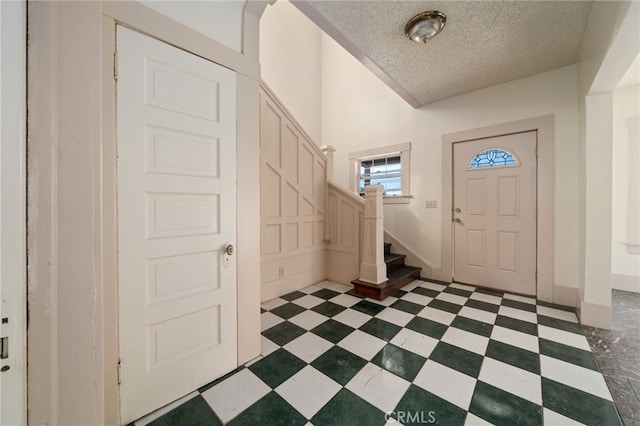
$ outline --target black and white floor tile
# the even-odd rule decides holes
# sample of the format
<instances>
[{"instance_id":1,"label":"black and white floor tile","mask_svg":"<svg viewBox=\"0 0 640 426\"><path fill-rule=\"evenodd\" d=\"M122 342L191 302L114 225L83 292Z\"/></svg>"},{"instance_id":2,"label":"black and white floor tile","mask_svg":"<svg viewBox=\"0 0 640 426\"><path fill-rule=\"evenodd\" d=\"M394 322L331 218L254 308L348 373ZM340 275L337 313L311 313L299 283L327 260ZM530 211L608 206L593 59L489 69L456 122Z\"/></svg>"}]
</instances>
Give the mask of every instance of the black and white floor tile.
<instances>
[{"instance_id":1,"label":"black and white floor tile","mask_svg":"<svg viewBox=\"0 0 640 426\"><path fill-rule=\"evenodd\" d=\"M382 302L356 296L350 287L326 281L262 304L262 354L259 358L192 394L162 412L138 421L136 425L256 425L353 425L432 424L455 425L621 425L614 403L579 323L571 309L538 302L534 299L457 284L446 285L416 280Z\"/></svg>"}]
</instances>

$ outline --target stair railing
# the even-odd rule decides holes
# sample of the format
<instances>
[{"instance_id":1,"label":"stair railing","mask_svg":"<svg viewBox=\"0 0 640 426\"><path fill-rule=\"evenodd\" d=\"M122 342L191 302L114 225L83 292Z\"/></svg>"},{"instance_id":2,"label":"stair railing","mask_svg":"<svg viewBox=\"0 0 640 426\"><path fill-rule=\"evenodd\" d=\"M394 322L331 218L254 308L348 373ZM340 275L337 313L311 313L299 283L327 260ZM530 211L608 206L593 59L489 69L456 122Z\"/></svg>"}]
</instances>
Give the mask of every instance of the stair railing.
<instances>
[{"instance_id":1,"label":"stair railing","mask_svg":"<svg viewBox=\"0 0 640 426\"><path fill-rule=\"evenodd\" d=\"M334 183L334 156L335 148L329 144L320 148L326 158L326 179L328 184L327 199L326 203L327 209L324 239L327 244L327 267L328 279L346 284L356 279L375 284L379 284L387 281L386 266L384 259L383 204L383 187L379 185L372 185L365 187L365 200L354 193Z\"/></svg>"}]
</instances>

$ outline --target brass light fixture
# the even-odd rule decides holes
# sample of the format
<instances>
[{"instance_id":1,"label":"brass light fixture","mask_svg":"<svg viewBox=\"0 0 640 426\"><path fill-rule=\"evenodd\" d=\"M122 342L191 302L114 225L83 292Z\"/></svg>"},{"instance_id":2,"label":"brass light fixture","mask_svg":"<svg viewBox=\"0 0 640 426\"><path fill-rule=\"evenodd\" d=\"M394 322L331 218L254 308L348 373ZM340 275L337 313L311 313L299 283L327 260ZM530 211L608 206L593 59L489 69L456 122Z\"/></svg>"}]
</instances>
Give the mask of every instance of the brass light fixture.
<instances>
[{"instance_id":1,"label":"brass light fixture","mask_svg":"<svg viewBox=\"0 0 640 426\"><path fill-rule=\"evenodd\" d=\"M405 33L408 38L419 43L425 43L437 35L444 27L446 23L446 15L439 11L425 11L415 16L409 20L405 27Z\"/></svg>"}]
</instances>

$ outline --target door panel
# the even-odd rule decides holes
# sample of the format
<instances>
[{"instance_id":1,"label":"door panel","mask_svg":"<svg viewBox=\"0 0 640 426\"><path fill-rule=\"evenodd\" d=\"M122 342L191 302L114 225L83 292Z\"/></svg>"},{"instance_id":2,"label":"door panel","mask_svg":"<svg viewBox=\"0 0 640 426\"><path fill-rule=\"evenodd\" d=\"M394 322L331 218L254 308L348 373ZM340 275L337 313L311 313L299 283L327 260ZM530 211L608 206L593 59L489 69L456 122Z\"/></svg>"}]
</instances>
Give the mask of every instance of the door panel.
<instances>
[{"instance_id":1,"label":"door panel","mask_svg":"<svg viewBox=\"0 0 640 426\"><path fill-rule=\"evenodd\" d=\"M235 242L235 113L235 75L232 71L173 47L122 27L118 27L118 78L117 83L118 145L119 328L121 367L121 421L127 423L181 397L237 367L236 264L234 256L225 256L226 245Z\"/></svg>"},{"instance_id":2,"label":"door panel","mask_svg":"<svg viewBox=\"0 0 640 426\"><path fill-rule=\"evenodd\" d=\"M532 295L536 295L536 235L537 163L536 156L537 134L534 131L454 144L454 280L461 282ZM513 160L501 161L501 153L493 150L505 151L513 155ZM475 161L476 155L489 150L490 155L480 161ZM486 167L472 167L479 164Z\"/></svg>"},{"instance_id":3,"label":"door panel","mask_svg":"<svg viewBox=\"0 0 640 426\"><path fill-rule=\"evenodd\" d=\"M467 179L467 214L472 215L484 215L484 204L485 200L484 191L484 179Z\"/></svg>"}]
</instances>

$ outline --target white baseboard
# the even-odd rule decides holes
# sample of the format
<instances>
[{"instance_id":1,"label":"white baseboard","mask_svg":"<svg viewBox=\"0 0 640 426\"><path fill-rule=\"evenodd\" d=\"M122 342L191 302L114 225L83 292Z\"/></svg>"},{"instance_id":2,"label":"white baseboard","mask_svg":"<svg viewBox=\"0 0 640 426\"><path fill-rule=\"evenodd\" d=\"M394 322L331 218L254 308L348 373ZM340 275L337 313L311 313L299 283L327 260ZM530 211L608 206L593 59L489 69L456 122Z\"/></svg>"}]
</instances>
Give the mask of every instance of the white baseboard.
<instances>
[{"instance_id":1,"label":"white baseboard","mask_svg":"<svg viewBox=\"0 0 640 426\"><path fill-rule=\"evenodd\" d=\"M579 315L581 324L608 330L611 330L612 320L612 310L611 306L596 304L590 302L582 301L580 304Z\"/></svg>"},{"instance_id":2,"label":"white baseboard","mask_svg":"<svg viewBox=\"0 0 640 426\"><path fill-rule=\"evenodd\" d=\"M553 289L553 303L555 304L572 307L576 307L577 303L577 287L571 287L554 284Z\"/></svg>"},{"instance_id":3,"label":"white baseboard","mask_svg":"<svg viewBox=\"0 0 640 426\"><path fill-rule=\"evenodd\" d=\"M640 276L627 275L621 274L612 274L612 278L611 281L613 289L622 290L632 292L640 293Z\"/></svg>"},{"instance_id":4,"label":"white baseboard","mask_svg":"<svg viewBox=\"0 0 640 426\"><path fill-rule=\"evenodd\" d=\"M326 266L317 268L269 282L261 284L261 303L265 302L316 283L325 280L327 276Z\"/></svg>"}]
</instances>

